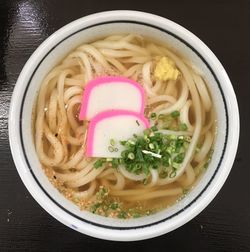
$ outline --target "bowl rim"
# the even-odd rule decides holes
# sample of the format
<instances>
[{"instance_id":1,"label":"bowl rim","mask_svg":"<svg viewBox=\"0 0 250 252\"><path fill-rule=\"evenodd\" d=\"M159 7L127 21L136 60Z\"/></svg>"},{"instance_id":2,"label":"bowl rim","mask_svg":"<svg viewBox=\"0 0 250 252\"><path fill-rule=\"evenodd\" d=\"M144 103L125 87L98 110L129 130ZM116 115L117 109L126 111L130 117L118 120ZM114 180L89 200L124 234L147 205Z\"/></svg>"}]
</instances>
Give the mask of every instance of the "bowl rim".
<instances>
[{"instance_id":1,"label":"bowl rim","mask_svg":"<svg viewBox=\"0 0 250 252\"><path fill-rule=\"evenodd\" d=\"M35 51L26 63L18 78L12 97L11 101L9 117L9 138L12 155L18 172L23 182L28 190L39 204L51 215L64 224L76 230L73 219L60 209L52 202L44 202L45 192L37 189L25 175L28 170L23 158L23 154L16 147L16 140L18 133L16 126L11 128L11 125L18 125L19 118L16 118L18 107L17 99L20 98L20 92L27 87L23 83L24 76L31 76L30 67L34 59L38 58L50 49L54 42L64 38L67 31L76 29L79 26L88 21L98 25L101 20L112 19L116 22L122 19L127 21L131 20L143 20L148 26L150 21L153 23L157 21L163 25L167 23L175 28L177 34L186 34L185 38L189 40L188 43L195 43L195 48L199 47L199 54L202 48L203 57L210 58L220 70L220 77L227 83L222 87L223 93L230 97L229 117L234 117L234 120L231 120L233 132L230 136L231 140L234 144L226 147L230 149L225 157L225 164L223 168L223 176L216 182L216 186L208 188L206 198L193 205L192 211L186 212L185 216L179 216L178 222L175 218L175 224L167 228L166 225L158 225L153 228L142 229L122 230L123 231L105 229L102 227L90 227L88 224L84 223L81 230L77 229L77 231L96 237L109 240L129 241L134 240L140 240L154 237L165 233L177 228L192 219L198 214L209 204L219 191L224 183L231 169L236 154L239 137L239 112L236 97L233 88L225 70L219 61L209 48L198 38L195 35L176 23L167 19L150 13L124 10L117 10L115 11L109 11L101 12L89 15L76 20L62 27L46 39ZM157 26L157 28L162 28Z\"/></svg>"}]
</instances>

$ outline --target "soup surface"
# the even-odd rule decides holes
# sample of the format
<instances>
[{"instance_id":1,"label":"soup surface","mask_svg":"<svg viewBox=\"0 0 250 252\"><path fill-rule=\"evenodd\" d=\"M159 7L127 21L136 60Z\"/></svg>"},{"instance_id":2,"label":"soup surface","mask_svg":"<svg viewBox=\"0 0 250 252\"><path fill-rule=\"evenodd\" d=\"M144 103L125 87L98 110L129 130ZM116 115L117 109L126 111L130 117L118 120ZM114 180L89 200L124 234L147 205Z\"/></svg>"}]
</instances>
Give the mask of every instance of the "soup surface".
<instances>
[{"instance_id":1,"label":"soup surface","mask_svg":"<svg viewBox=\"0 0 250 252\"><path fill-rule=\"evenodd\" d=\"M103 216L127 219L145 216L172 205L186 195L207 167L212 154L216 126L215 113L212 100L204 78L192 66L188 61L166 46L160 45L137 34L127 34L123 35L113 35L91 43L81 45L73 51L45 77L39 91L34 111L34 140L37 153L46 174L51 182L63 195L81 208ZM91 119L79 119L84 93L91 80L108 76L120 76L136 82L142 87L145 97L145 102L142 116L149 122L150 126L145 126L141 131L136 133L131 130L131 136L126 139L116 139L110 138L110 146L104 150L99 150L103 155L86 155L89 128L91 124ZM132 96L125 92L120 92L119 99L132 108ZM114 101L117 93L111 88L107 94L112 96L110 100ZM115 127L115 121L110 120L107 127ZM101 146L100 139L96 139L96 148ZM98 101L98 95L92 99L92 104ZM124 130L120 126L119 130L124 131L128 126L124 125ZM112 154L120 150L120 155ZM110 151L110 155L104 155Z\"/></svg>"}]
</instances>

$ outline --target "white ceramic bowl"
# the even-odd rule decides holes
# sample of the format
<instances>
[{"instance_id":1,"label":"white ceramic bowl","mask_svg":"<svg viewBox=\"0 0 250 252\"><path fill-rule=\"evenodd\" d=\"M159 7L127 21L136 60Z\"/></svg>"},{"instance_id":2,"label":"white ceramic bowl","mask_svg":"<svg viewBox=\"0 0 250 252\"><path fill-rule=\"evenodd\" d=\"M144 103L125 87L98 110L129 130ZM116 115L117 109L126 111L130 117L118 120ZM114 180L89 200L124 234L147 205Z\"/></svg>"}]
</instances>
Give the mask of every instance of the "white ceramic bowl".
<instances>
[{"instance_id":1,"label":"white ceramic bowl","mask_svg":"<svg viewBox=\"0 0 250 252\"><path fill-rule=\"evenodd\" d=\"M230 81L223 67L216 57L204 43L189 31L174 22L158 16L141 12L129 11L112 11L99 13L81 18L65 26L53 34L45 41L39 47L32 55L24 67L16 84L12 99L9 120L9 135L12 154L19 174L26 187L39 204L52 216L64 224L78 231L88 235L104 239L125 241L140 240L154 237L171 231L186 223L202 211L216 195L224 183L231 169L236 153L239 136L239 113L236 98ZM218 122L218 133L211 162L206 172L200 181L185 199L171 207L151 216L130 220L116 220L95 215L91 213L79 210L76 206L61 195L50 183L44 173L38 160L33 143L31 126L32 108L42 80L47 73L63 58L73 49L82 43L92 41L97 38L112 34L127 33L138 33L170 45L190 60L204 75L209 85L216 109Z\"/></svg>"}]
</instances>

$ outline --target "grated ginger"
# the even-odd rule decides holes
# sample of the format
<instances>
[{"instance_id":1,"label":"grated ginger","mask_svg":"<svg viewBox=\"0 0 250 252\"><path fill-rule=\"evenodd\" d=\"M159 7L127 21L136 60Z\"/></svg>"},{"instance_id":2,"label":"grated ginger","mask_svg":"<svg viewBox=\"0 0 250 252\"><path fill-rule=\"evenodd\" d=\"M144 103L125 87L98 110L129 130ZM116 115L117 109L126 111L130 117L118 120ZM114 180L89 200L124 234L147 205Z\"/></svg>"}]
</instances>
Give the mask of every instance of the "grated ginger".
<instances>
[{"instance_id":1,"label":"grated ginger","mask_svg":"<svg viewBox=\"0 0 250 252\"><path fill-rule=\"evenodd\" d=\"M154 72L154 75L157 80L164 81L171 80L175 80L179 77L180 73L175 64L170 58L166 57L162 57L158 62L156 65Z\"/></svg>"}]
</instances>

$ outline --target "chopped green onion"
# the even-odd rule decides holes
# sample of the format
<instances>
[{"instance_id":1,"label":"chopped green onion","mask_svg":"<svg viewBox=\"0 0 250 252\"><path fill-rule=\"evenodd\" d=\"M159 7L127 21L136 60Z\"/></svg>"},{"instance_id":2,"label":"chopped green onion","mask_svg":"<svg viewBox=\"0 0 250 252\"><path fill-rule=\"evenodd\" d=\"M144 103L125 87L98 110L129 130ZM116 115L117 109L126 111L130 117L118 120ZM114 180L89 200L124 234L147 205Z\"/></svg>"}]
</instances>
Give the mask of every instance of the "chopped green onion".
<instances>
[{"instance_id":1,"label":"chopped green onion","mask_svg":"<svg viewBox=\"0 0 250 252\"><path fill-rule=\"evenodd\" d=\"M125 211L121 211L118 215L118 218L125 219L127 218L127 213Z\"/></svg>"},{"instance_id":2,"label":"chopped green onion","mask_svg":"<svg viewBox=\"0 0 250 252\"><path fill-rule=\"evenodd\" d=\"M164 171L159 174L160 178L166 178L168 176L168 172Z\"/></svg>"},{"instance_id":3,"label":"chopped green onion","mask_svg":"<svg viewBox=\"0 0 250 252\"><path fill-rule=\"evenodd\" d=\"M205 169L207 169L209 164L209 162L206 162L203 167Z\"/></svg>"},{"instance_id":4,"label":"chopped green onion","mask_svg":"<svg viewBox=\"0 0 250 252\"><path fill-rule=\"evenodd\" d=\"M94 164L94 168L98 168L102 166L105 162L103 159L98 159Z\"/></svg>"},{"instance_id":5,"label":"chopped green onion","mask_svg":"<svg viewBox=\"0 0 250 252\"><path fill-rule=\"evenodd\" d=\"M181 123L179 127L181 129L179 130L186 131L188 129L187 125L185 123Z\"/></svg>"},{"instance_id":6,"label":"chopped green onion","mask_svg":"<svg viewBox=\"0 0 250 252\"><path fill-rule=\"evenodd\" d=\"M117 168L119 165L119 159L114 158L112 161L112 166L113 168Z\"/></svg>"},{"instance_id":7,"label":"chopped green onion","mask_svg":"<svg viewBox=\"0 0 250 252\"><path fill-rule=\"evenodd\" d=\"M120 205L116 202L113 202L110 206L110 207L112 210L116 210L119 206Z\"/></svg>"},{"instance_id":8,"label":"chopped green onion","mask_svg":"<svg viewBox=\"0 0 250 252\"><path fill-rule=\"evenodd\" d=\"M195 149L195 153L198 153L200 150L201 149L197 146Z\"/></svg>"},{"instance_id":9,"label":"chopped green onion","mask_svg":"<svg viewBox=\"0 0 250 252\"><path fill-rule=\"evenodd\" d=\"M111 164L113 168L118 168L119 164L120 165L124 166L127 171L138 175L143 173L148 177L151 169L159 170L159 176L161 173L161 177L168 176L174 176L173 172L164 170L172 167L173 171L177 170L179 168L185 157L185 154L189 146L189 142L191 141L191 137L182 135L178 136L173 134L169 135L165 135L159 131L158 132L158 127L154 126L150 128L145 130L143 136L138 135L134 135L134 137L125 141L120 141L120 144L124 146L124 149L121 153L121 158L114 158L100 159L95 163L94 167L101 167L105 162L109 162L109 166ZM110 145L108 148L110 152L119 151L115 146ZM111 138L110 144L114 143Z\"/></svg>"},{"instance_id":10,"label":"chopped green onion","mask_svg":"<svg viewBox=\"0 0 250 252\"><path fill-rule=\"evenodd\" d=\"M175 135L169 135L169 139L172 140L176 140L177 138L177 136Z\"/></svg>"},{"instance_id":11,"label":"chopped green onion","mask_svg":"<svg viewBox=\"0 0 250 252\"><path fill-rule=\"evenodd\" d=\"M113 139L110 140L110 145L113 146L115 145L115 140Z\"/></svg>"},{"instance_id":12,"label":"chopped green onion","mask_svg":"<svg viewBox=\"0 0 250 252\"><path fill-rule=\"evenodd\" d=\"M114 152L114 147L110 146L108 146L109 153L110 152Z\"/></svg>"},{"instance_id":13,"label":"chopped green onion","mask_svg":"<svg viewBox=\"0 0 250 252\"><path fill-rule=\"evenodd\" d=\"M127 157L126 156L127 151L125 150L121 152L121 157L123 158Z\"/></svg>"},{"instance_id":14,"label":"chopped green onion","mask_svg":"<svg viewBox=\"0 0 250 252\"><path fill-rule=\"evenodd\" d=\"M170 159L169 155L165 154L162 159L162 165L166 167L170 166L169 165L169 159Z\"/></svg>"},{"instance_id":15,"label":"chopped green onion","mask_svg":"<svg viewBox=\"0 0 250 252\"><path fill-rule=\"evenodd\" d=\"M185 155L184 153L182 153L178 154L174 159L174 163L175 162L179 164L183 162Z\"/></svg>"},{"instance_id":16,"label":"chopped green onion","mask_svg":"<svg viewBox=\"0 0 250 252\"><path fill-rule=\"evenodd\" d=\"M131 208L127 208L123 207L123 204L121 204L114 199L110 194L109 196L109 191L107 188L100 186L98 191L95 193L96 198L91 205L89 205L88 209L93 213L101 215L106 217L115 215L119 218L124 219L133 218L137 218L148 215L153 213L154 209L143 209L140 207L136 206ZM73 199L76 201L74 202L79 202L78 199Z\"/></svg>"},{"instance_id":17,"label":"chopped green onion","mask_svg":"<svg viewBox=\"0 0 250 252\"><path fill-rule=\"evenodd\" d=\"M144 179L143 179L142 183L145 185L147 185L148 181L148 179L146 178Z\"/></svg>"},{"instance_id":18,"label":"chopped green onion","mask_svg":"<svg viewBox=\"0 0 250 252\"><path fill-rule=\"evenodd\" d=\"M134 153L130 152L128 155L129 160L130 158L132 161L135 157Z\"/></svg>"},{"instance_id":19,"label":"chopped green onion","mask_svg":"<svg viewBox=\"0 0 250 252\"><path fill-rule=\"evenodd\" d=\"M174 178L176 175L176 171L174 170L170 173L169 177L172 178Z\"/></svg>"},{"instance_id":20,"label":"chopped green onion","mask_svg":"<svg viewBox=\"0 0 250 252\"><path fill-rule=\"evenodd\" d=\"M165 115L163 114L159 114L158 119L160 120L164 119Z\"/></svg>"},{"instance_id":21,"label":"chopped green onion","mask_svg":"<svg viewBox=\"0 0 250 252\"><path fill-rule=\"evenodd\" d=\"M150 143L149 146L150 149L154 149L155 148L153 143Z\"/></svg>"},{"instance_id":22,"label":"chopped green onion","mask_svg":"<svg viewBox=\"0 0 250 252\"><path fill-rule=\"evenodd\" d=\"M155 120L157 115L155 114L157 113L151 113L150 118L150 119Z\"/></svg>"},{"instance_id":23,"label":"chopped green onion","mask_svg":"<svg viewBox=\"0 0 250 252\"><path fill-rule=\"evenodd\" d=\"M135 141L134 141L130 139L128 142L129 144L134 145L135 145Z\"/></svg>"},{"instance_id":24,"label":"chopped green onion","mask_svg":"<svg viewBox=\"0 0 250 252\"><path fill-rule=\"evenodd\" d=\"M139 148L137 148L136 152L136 156L139 162L143 162L144 160L142 153L142 150Z\"/></svg>"},{"instance_id":25,"label":"chopped green onion","mask_svg":"<svg viewBox=\"0 0 250 252\"><path fill-rule=\"evenodd\" d=\"M203 165L204 169L207 169L208 166L211 161L212 155L214 151L212 148L209 152L207 159L207 161L204 165L204 167Z\"/></svg>"},{"instance_id":26,"label":"chopped green onion","mask_svg":"<svg viewBox=\"0 0 250 252\"><path fill-rule=\"evenodd\" d=\"M180 112L176 110L177 111L173 111L171 114L172 117L175 118L176 118L180 116Z\"/></svg>"},{"instance_id":27,"label":"chopped green onion","mask_svg":"<svg viewBox=\"0 0 250 252\"><path fill-rule=\"evenodd\" d=\"M191 142L191 137L189 136L184 136L184 140L189 143Z\"/></svg>"},{"instance_id":28,"label":"chopped green onion","mask_svg":"<svg viewBox=\"0 0 250 252\"><path fill-rule=\"evenodd\" d=\"M136 212L137 213L134 213L132 214L133 218L138 218L142 216L141 214Z\"/></svg>"},{"instance_id":29,"label":"chopped green onion","mask_svg":"<svg viewBox=\"0 0 250 252\"><path fill-rule=\"evenodd\" d=\"M156 127L155 125L151 127L151 130L154 131L158 131L157 125Z\"/></svg>"},{"instance_id":30,"label":"chopped green onion","mask_svg":"<svg viewBox=\"0 0 250 252\"><path fill-rule=\"evenodd\" d=\"M178 169L180 167L180 163L173 162L172 167L176 169Z\"/></svg>"},{"instance_id":31,"label":"chopped green onion","mask_svg":"<svg viewBox=\"0 0 250 252\"><path fill-rule=\"evenodd\" d=\"M171 146L169 146L168 148L167 146L166 152L170 154L170 155L174 153L175 152L175 148ZM171 143L170 142L170 144L171 144Z\"/></svg>"},{"instance_id":32,"label":"chopped green onion","mask_svg":"<svg viewBox=\"0 0 250 252\"><path fill-rule=\"evenodd\" d=\"M91 210L92 214L93 212L94 214L101 205L101 203L97 203L93 205L90 210Z\"/></svg>"},{"instance_id":33,"label":"chopped green onion","mask_svg":"<svg viewBox=\"0 0 250 252\"><path fill-rule=\"evenodd\" d=\"M149 137L154 137L155 136L154 132L151 132L149 135Z\"/></svg>"},{"instance_id":34,"label":"chopped green onion","mask_svg":"<svg viewBox=\"0 0 250 252\"><path fill-rule=\"evenodd\" d=\"M125 145L127 141L120 141L120 144L124 146L125 146Z\"/></svg>"}]
</instances>

